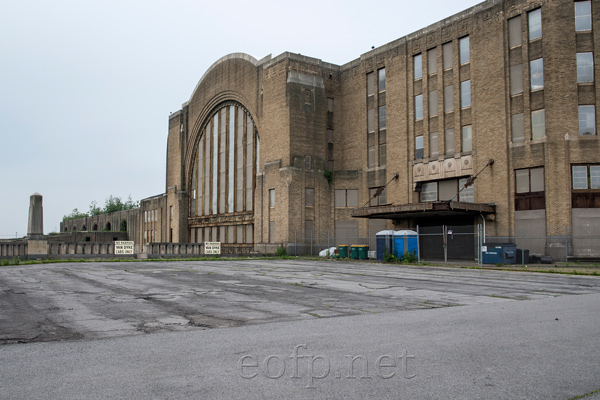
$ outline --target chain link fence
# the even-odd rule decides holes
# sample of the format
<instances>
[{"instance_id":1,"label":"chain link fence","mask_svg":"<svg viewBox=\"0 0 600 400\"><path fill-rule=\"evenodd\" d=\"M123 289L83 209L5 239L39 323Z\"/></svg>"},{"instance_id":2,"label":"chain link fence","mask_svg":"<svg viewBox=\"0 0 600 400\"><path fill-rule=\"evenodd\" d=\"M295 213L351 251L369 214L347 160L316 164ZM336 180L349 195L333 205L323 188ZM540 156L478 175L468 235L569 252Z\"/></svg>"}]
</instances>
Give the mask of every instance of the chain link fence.
<instances>
[{"instance_id":1,"label":"chain link fence","mask_svg":"<svg viewBox=\"0 0 600 400\"><path fill-rule=\"evenodd\" d=\"M515 264L566 262L573 260L600 260L600 236L571 235L564 227L565 235L536 235L494 236L486 234L484 225L452 226L415 227L419 251L418 257L420 261L441 261L445 262L464 261L483 263L486 259L484 253L494 247L505 246L516 253L511 258ZM297 256L306 255L317 256L321 251L342 245L369 245L369 257L374 259L377 248L377 232L371 230L367 236L360 236L350 230L339 232L332 230L309 232L307 236L304 231L296 230L292 239L288 246L288 254ZM388 249L392 254L394 249Z\"/></svg>"}]
</instances>

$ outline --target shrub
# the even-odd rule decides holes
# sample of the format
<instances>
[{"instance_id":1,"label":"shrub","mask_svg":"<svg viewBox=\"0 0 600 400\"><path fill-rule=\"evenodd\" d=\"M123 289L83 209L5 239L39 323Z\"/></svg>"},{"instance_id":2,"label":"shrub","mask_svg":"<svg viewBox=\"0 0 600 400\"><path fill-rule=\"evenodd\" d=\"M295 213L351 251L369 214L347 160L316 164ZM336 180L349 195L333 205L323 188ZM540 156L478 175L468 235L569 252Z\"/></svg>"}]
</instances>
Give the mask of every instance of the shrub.
<instances>
[{"instance_id":1,"label":"shrub","mask_svg":"<svg viewBox=\"0 0 600 400\"><path fill-rule=\"evenodd\" d=\"M283 258L287 256L287 252L285 248L286 247L281 246L276 250L276 256L282 258Z\"/></svg>"}]
</instances>

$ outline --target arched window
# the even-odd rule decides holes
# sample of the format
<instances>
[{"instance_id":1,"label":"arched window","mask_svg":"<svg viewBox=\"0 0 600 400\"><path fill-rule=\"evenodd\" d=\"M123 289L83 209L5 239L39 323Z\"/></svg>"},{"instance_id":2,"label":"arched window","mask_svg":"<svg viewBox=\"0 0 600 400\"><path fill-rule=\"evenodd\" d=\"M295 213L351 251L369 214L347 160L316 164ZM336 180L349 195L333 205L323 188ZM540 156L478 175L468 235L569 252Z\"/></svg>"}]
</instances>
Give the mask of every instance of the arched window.
<instances>
[{"instance_id":1,"label":"arched window","mask_svg":"<svg viewBox=\"0 0 600 400\"><path fill-rule=\"evenodd\" d=\"M98 225L96 224L94 224L92 228L93 231L97 231L98 229Z\"/></svg>"},{"instance_id":2,"label":"arched window","mask_svg":"<svg viewBox=\"0 0 600 400\"><path fill-rule=\"evenodd\" d=\"M248 111L237 102L221 103L204 123L196 145L194 159L191 170L189 196L190 235L193 242L212 241L219 241L223 243L253 243L253 218L241 219L240 215L253 216L254 204L254 190L259 161L259 136L253 120ZM210 216L219 215L219 223L210 221Z\"/></svg>"},{"instance_id":3,"label":"arched window","mask_svg":"<svg viewBox=\"0 0 600 400\"><path fill-rule=\"evenodd\" d=\"M107 222L105 230L107 231L111 231L111 226L110 222Z\"/></svg>"}]
</instances>

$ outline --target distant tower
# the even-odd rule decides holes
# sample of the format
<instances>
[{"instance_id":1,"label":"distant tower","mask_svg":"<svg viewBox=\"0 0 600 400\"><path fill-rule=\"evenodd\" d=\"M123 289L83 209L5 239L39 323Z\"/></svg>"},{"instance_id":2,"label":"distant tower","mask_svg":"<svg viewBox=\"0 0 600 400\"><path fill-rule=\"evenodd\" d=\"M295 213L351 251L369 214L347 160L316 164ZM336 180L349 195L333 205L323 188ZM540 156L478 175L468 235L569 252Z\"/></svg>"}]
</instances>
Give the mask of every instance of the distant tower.
<instances>
[{"instance_id":1,"label":"distant tower","mask_svg":"<svg viewBox=\"0 0 600 400\"><path fill-rule=\"evenodd\" d=\"M27 235L28 239L43 239L43 216L42 197L39 193L35 193L30 196L30 204L29 213L28 228Z\"/></svg>"}]
</instances>

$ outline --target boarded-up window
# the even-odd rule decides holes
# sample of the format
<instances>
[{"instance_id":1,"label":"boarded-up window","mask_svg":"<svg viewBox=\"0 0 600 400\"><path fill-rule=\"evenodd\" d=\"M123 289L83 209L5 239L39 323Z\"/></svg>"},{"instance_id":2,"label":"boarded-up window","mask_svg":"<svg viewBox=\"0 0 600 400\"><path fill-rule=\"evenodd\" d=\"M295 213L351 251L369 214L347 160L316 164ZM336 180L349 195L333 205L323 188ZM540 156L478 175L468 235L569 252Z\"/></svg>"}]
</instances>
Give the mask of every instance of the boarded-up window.
<instances>
[{"instance_id":1,"label":"boarded-up window","mask_svg":"<svg viewBox=\"0 0 600 400\"><path fill-rule=\"evenodd\" d=\"M515 170L515 210L520 211L541 209L545 209L544 168L542 167L538 167Z\"/></svg>"},{"instance_id":2,"label":"boarded-up window","mask_svg":"<svg viewBox=\"0 0 600 400\"><path fill-rule=\"evenodd\" d=\"M335 207L339 208L346 207L358 207L358 189L335 189Z\"/></svg>"},{"instance_id":3,"label":"boarded-up window","mask_svg":"<svg viewBox=\"0 0 600 400\"><path fill-rule=\"evenodd\" d=\"M516 46L521 45L522 40L521 15L515 17L508 20L509 38L509 47L513 47Z\"/></svg>"},{"instance_id":4,"label":"boarded-up window","mask_svg":"<svg viewBox=\"0 0 600 400\"><path fill-rule=\"evenodd\" d=\"M514 66L510 67L510 91L511 95L515 95L519 94L523 92L523 74L522 63Z\"/></svg>"},{"instance_id":5,"label":"boarded-up window","mask_svg":"<svg viewBox=\"0 0 600 400\"><path fill-rule=\"evenodd\" d=\"M368 132L374 132L375 130L375 110L373 109L369 109L367 113L367 120Z\"/></svg>"},{"instance_id":6,"label":"boarded-up window","mask_svg":"<svg viewBox=\"0 0 600 400\"><path fill-rule=\"evenodd\" d=\"M545 137L545 109L540 110L532 111L531 115L532 135L532 139L536 139Z\"/></svg>"},{"instance_id":7,"label":"boarded-up window","mask_svg":"<svg viewBox=\"0 0 600 400\"><path fill-rule=\"evenodd\" d=\"M383 68L378 70L378 88L379 92L385 91L386 87L385 74L385 68Z\"/></svg>"},{"instance_id":8,"label":"boarded-up window","mask_svg":"<svg viewBox=\"0 0 600 400\"><path fill-rule=\"evenodd\" d=\"M269 243L275 243L275 223L274 221L270 221L269 224Z\"/></svg>"},{"instance_id":9,"label":"boarded-up window","mask_svg":"<svg viewBox=\"0 0 600 400\"><path fill-rule=\"evenodd\" d=\"M422 78L422 56L423 55L420 54L413 56L413 68L414 80L417 80Z\"/></svg>"},{"instance_id":10,"label":"boarded-up window","mask_svg":"<svg viewBox=\"0 0 600 400\"><path fill-rule=\"evenodd\" d=\"M438 115L438 90L434 90L429 92L429 100L428 98L429 104L429 117L436 116Z\"/></svg>"},{"instance_id":11,"label":"boarded-up window","mask_svg":"<svg viewBox=\"0 0 600 400\"><path fill-rule=\"evenodd\" d=\"M305 191L305 206L314 206L315 202L314 193L314 188L306 188Z\"/></svg>"},{"instance_id":12,"label":"boarded-up window","mask_svg":"<svg viewBox=\"0 0 600 400\"><path fill-rule=\"evenodd\" d=\"M369 96L374 95L375 91L375 76L373 72L367 74L367 95Z\"/></svg>"},{"instance_id":13,"label":"boarded-up window","mask_svg":"<svg viewBox=\"0 0 600 400\"><path fill-rule=\"evenodd\" d=\"M439 155L439 141L438 134L437 132L433 132L429 134L429 146L430 158L437 158Z\"/></svg>"},{"instance_id":14,"label":"boarded-up window","mask_svg":"<svg viewBox=\"0 0 600 400\"><path fill-rule=\"evenodd\" d=\"M443 50L443 66L444 70L452 69L453 65L452 52L452 42L448 42L450 43L445 43L442 48Z\"/></svg>"},{"instance_id":15,"label":"boarded-up window","mask_svg":"<svg viewBox=\"0 0 600 400\"><path fill-rule=\"evenodd\" d=\"M511 122L512 140L513 142L524 141L524 116L523 112L518 114L513 114L511 117Z\"/></svg>"},{"instance_id":16,"label":"boarded-up window","mask_svg":"<svg viewBox=\"0 0 600 400\"><path fill-rule=\"evenodd\" d=\"M275 189L270 189L269 192L269 206L271 207L275 207Z\"/></svg>"},{"instance_id":17,"label":"boarded-up window","mask_svg":"<svg viewBox=\"0 0 600 400\"><path fill-rule=\"evenodd\" d=\"M449 85L444 87L444 110L446 113L455 111L454 110L454 94L453 85Z\"/></svg>"},{"instance_id":18,"label":"boarded-up window","mask_svg":"<svg viewBox=\"0 0 600 400\"><path fill-rule=\"evenodd\" d=\"M435 48L428 50L428 74L435 74L437 71L437 50L438 49Z\"/></svg>"},{"instance_id":19,"label":"boarded-up window","mask_svg":"<svg viewBox=\"0 0 600 400\"><path fill-rule=\"evenodd\" d=\"M457 182L456 178L451 180L439 181L438 184L438 195L440 201L446 201L452 199L456 195L458 190L457 186Z\"/></svg>"},{"instance_id":20,"label":"boarded-up window","mask_svg":"<svg viewBox=\"0 0 600 400\"><path fill-rule=\"evenodd\" d=\"M335 239L336 245L344 244L345 245L350 245L355 243L358 239L358 221L335 221Z\"/></svg>"},{"instance_id":21,"label":"boarded-up window","mask_svg":"<svg viewBox=\"0 0 600 400\"><path fill-rule=\"evenodd\" d=\"M448 156L453 156L455 152L455 136L454 129L447 129L446 128L444 137L445 153Z\"/></svg>"}]
</instances>

